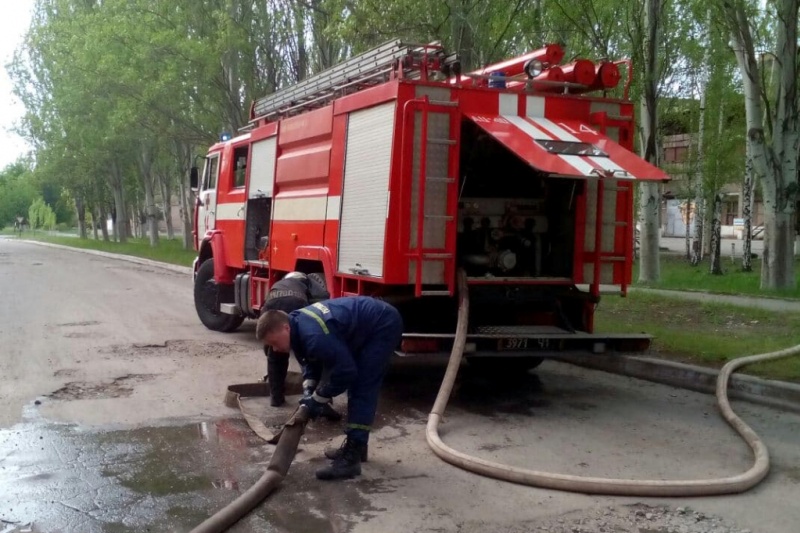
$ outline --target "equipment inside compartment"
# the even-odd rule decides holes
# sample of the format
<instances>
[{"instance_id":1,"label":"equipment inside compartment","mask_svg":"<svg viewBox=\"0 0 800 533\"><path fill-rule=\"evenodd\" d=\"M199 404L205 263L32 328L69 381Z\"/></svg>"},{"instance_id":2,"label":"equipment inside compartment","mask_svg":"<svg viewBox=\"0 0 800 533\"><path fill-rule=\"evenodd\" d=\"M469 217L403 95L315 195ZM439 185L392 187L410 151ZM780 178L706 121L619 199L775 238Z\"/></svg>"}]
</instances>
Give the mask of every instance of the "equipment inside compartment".
<instances>
[{"instance_id":1,"label":"equipment inside compartment","mask_svg":"<svg viewBox=\"0 0 800 533\"><path fill-rule=\"evenodd\" d=\"M462 127L461 176L458 210L458 238L457 247L459 262L470 277L505 277L572 278L575 231L575 197L580 192L581 182L567 178L550 178L534 169L471 122L465 122Z\"/></svg>"}]
</instances>

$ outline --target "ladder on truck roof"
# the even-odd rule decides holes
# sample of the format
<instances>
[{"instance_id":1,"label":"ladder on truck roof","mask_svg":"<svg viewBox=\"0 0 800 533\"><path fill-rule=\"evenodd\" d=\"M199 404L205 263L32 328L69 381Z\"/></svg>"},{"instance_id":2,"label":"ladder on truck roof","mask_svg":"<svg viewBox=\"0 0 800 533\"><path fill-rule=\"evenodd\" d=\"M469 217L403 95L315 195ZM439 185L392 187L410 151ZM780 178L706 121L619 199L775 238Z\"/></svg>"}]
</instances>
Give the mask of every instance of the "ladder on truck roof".
<instances>
[{"instance_id":1,"label":"ladder on truck roof","mask_svg":"<svg viewBox=\"0 0 800 533\"><path fill-rule=\"evenodd\" d=\"M399 40L393 40L341 63L291 86L256 100L251 113L251 122L261 119L270 120L319 107L344 94L383 83L396 77L412 79L427 79L429 71L443 69L447 75L450 68L457 68L458 58L456 54L446 55L439 42L424 45L403 43Z\"/></svg>"}]
</instances>

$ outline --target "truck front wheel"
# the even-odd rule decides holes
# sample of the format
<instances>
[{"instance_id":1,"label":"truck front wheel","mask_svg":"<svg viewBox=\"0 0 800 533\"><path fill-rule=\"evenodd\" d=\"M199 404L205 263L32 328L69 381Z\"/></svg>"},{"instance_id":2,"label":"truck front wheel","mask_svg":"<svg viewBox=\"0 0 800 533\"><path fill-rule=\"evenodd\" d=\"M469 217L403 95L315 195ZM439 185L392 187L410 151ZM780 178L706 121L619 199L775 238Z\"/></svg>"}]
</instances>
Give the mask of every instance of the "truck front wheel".
<instances>
[{"instance_id":1,"label":"truck front wheel","mask_svg":"<svg viewBox=\"0 0 800 533\"><path fill-rule=\"evenodd\" d=\"M194 295L195 306L198 316L203 324L210 330L224 332L231 332L235 330L242 324L244 317L222 313L220 311L220 303L234 303L233 285L219 285L214 279L214 267L213 258L209 258L200 265L195 278Z\"/></svg>"}]
</instances>

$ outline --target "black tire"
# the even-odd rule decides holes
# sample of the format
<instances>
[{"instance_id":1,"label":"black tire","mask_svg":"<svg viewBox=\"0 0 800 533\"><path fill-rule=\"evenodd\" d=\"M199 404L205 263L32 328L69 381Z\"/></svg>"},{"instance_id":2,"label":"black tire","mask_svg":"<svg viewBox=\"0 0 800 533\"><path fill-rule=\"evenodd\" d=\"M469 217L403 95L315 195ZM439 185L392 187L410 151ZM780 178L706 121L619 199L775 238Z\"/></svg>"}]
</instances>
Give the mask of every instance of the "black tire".
<instances>
[{"instance_id":1,"label":"black tire","mask_svg":"<svg viewBox=\"0 0 800 533\"><path fill-rule=\"evenodd\" d=\"M327 288L327 285L324 273L311 273L307 275L307 277L310 283L310 291L312 298L312 302L315 301L330 299L330 294Z\"/></svg>"},{"instance_id":2,"label":"black tire","mask_svg":"<svg viewBox=\"0 0 800 533\"><path fill-rule=\"evenodd\" d=\"M199 268L195 279L194 292L194 298L196 310L201 322L210 330L222 332L233 332L244 322L244 316L238 316L221 313L219 309L219 303L234 303L233 285L218 285L214 279L214 267L213 258L208 258Z\"/></svg>"},{"instance_id":3,"label":"black tire","mask_svg":"<svg viewBox=\"0 0 800 533\"><path fill-rule=\"evenodd\" d=\"M467 358L468 364L476 370L487 375L493 375L506 377L524 374L540 365L544 360L544 358L531 356L513 357L499 357L483 357Z\"/></svg>"}]
</instances>

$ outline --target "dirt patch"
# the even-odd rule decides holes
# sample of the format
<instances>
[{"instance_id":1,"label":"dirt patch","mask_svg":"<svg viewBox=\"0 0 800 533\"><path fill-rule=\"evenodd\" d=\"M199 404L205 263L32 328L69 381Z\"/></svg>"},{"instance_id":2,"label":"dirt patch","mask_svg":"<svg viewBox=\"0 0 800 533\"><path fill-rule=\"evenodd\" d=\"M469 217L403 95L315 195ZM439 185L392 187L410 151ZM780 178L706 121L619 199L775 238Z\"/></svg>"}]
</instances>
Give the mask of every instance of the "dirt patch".
<instances>
[{"instance_id":1,"label":"dirt patch","mask_svg":"<svg viewBox=\"0 0 800 533\"><path fill-rule=\"evenodd\" d=\"M56 324L56 326L61 327L76 327L93 326L101 324L97 321L83 321L79 322L72 322Z\"/></svg>"},{"instance_id":2,"label":"dirt patch","mask_svg":"<svg viewBox=\"0 0 800 533\"><path fill-rule=\"evenodd\" d=\"M119 265L115 264L113 265L106 265L104 269L113 270L120 270L136 272L141 273L161 273L161 271L157 271L154 269L143 266Z\"/></svg>"},{"instance_id":3,"label":"dirt patch","mask_svg":"<svg viewBox=\"0 0 800 533\"><path fill-rule=\"evenodd\" d=\"M235 343L205 342L193 340L169 340L163 343L114 345L104 349L103 353L117 357L154 357L180 355L185 356L191 356L207 358L214 357L220 358L228 355L252 351L254 346Z\"/></svg>"},{"instance_id":4,"label":"dirt patch","mask_svg":"<svg viewBox=\"0 0 800 533\"><path fill-rule=\"evenodd\" d=\"M77 371L74 369L61 369L53 373L54 378L55 377L70 377L75 375Z\"/></svg>"},{"instance_id":5,"label":"dirt patch","mask_svg":"<svg viewBox=\"0 0 800 533\"><path fill-rule=\"evenodd\" d=\"M155 374L129 374L116 378L109 382L99 383L77 382L72 382L68 383L63 387L48 395L51 398L61 400L69 400L92 399L129 397L133 392L133 385L154 379Z\"/></svg>"},{"instance_id":6,"label":"dirt patch","mask_svg":"<svg viewBox=\"0 0 800 533\"><path fill-rule=\"evenodd\" d=\"M719 517L705 514L687 507L673 508L640 504L634 504L617 508L611 507L589 511L578 511L559 516L544 523L537 523L534 528L524 527L525 533L587 533L604 532L629 533L751 533L749 529L741 529ZM515 528L509 531L522 533L523 529Z\"/></svg>"}]
</instances>

